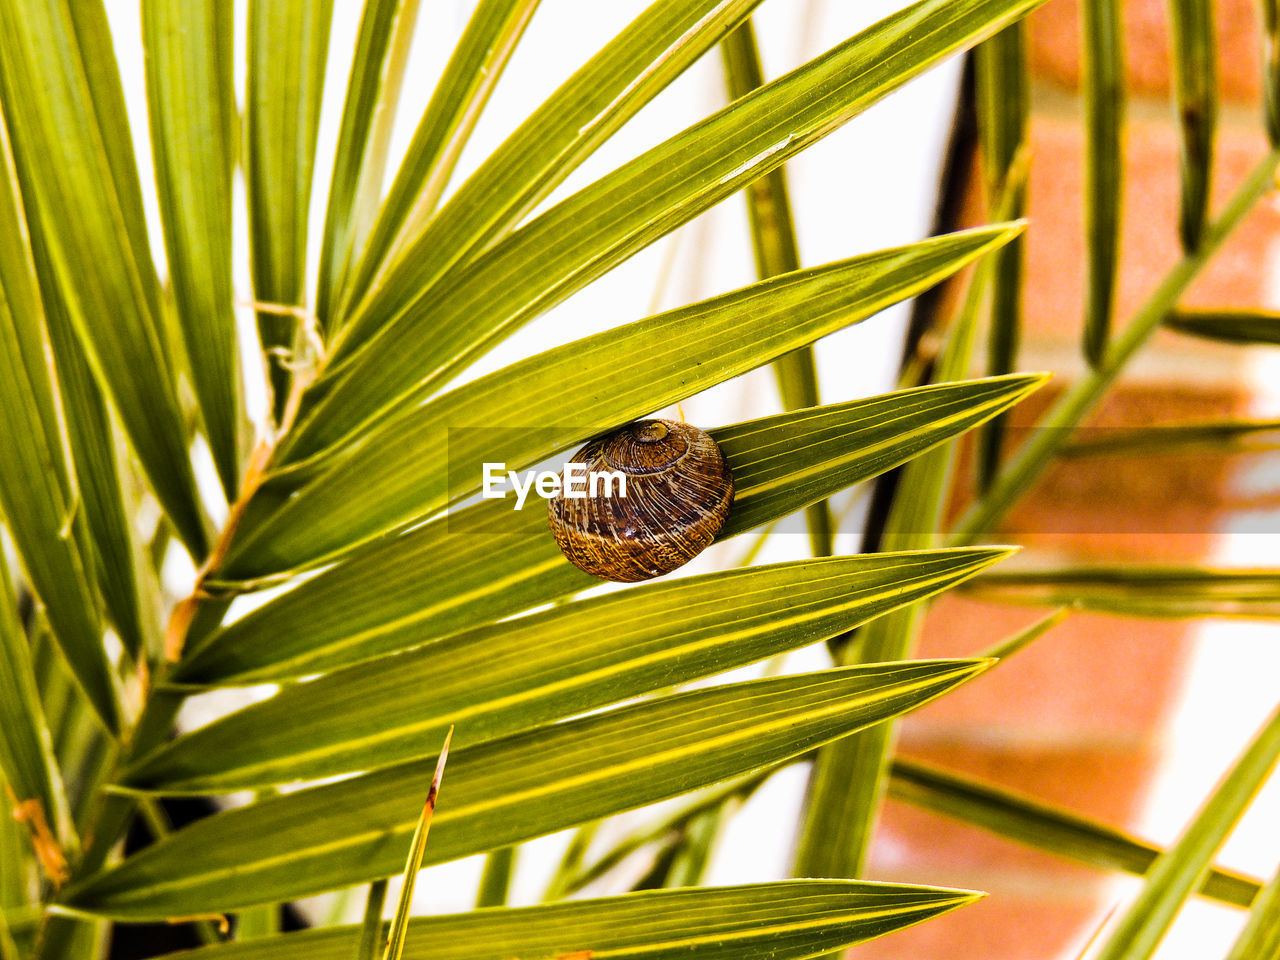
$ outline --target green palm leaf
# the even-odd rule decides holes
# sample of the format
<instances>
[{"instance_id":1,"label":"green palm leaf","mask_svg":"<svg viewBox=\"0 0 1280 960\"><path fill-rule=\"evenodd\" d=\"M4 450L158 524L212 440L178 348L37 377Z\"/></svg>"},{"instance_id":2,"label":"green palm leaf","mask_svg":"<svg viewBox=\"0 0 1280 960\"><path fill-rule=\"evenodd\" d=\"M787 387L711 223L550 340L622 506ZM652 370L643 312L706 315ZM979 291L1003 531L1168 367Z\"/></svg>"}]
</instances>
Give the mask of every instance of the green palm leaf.
<instances>
[{"instance_id":1,"label":"green palm leaf","mask_svg":"<svg viewBox=\"0 0 1280 960\"><path fill-rule=\"evenodd\" d=\"M944 590L1009 555L999 548L815 560L731 571L652 584L483 627L391 657L385 657L285 689L271 699L227 716L158 750L127 775L128 786L164 792L220 792L371 769L421 757L457 723L456 746L467 746L662 688L676 679L686 682L828 638L884 612Z\"/></svg>"},{"instance_id":2,"label":"green palm leaf","mask_svg":"<svg viewBox=\"0 0 1280 960\"><path fill-rule=\"evenodd\" d=\"M233 73L234 18L232 6L218 0L146 0L141 4L151 138L171 285L195 391L204 420L211 454L228 501L235 500L239 481L238 433L240 416L232 278L232 175L235 163L237 114Z\"/></svg>"},{"instance_id":3,"label":"green palm leaf","mask_svg":"<svg viewBox=\"0 0 1280 960\"><path fill-rule=\"evenodd\" d=\"M736 960L767 955L774 960L795 960L878 937L972 902L981 894L940 888L850 881L805 880L732 887L661 891L508 910L491 910L410 920L406 960L551 960L568 955L602 957L611 960ZM229 944L168 956L175 960L347 960L355 954L359 928L339 927L288 935L248 944Z\"/></svg>"},{"instance_id":4,"label":"green palm leaf","mask_svg":"<svg viewBox=\"0 0 1280 960\"><path fill-rule=\"evenodd\" d=\"M87 697L108 730L117 733L121 720L113 673L104 645L90 551L69 464L63 427L56 416L55 388L44 350L43 311L18 193L16 175L4 129L0 127L0 169L5 175L0 187L0 234L8 238L0 247L0 432L6 439L6 451L0 458L0 508L30 584L45 606L55 636Z\"/></svg>"},{"instance_id":5,"label":"green palm leaf","mask_svg":"<svg viewBox=\"0 0 1280 960\"><path fill-rule=\"evenodd\" d=\"M510 366L379 424L343 453L302 469L300 481L287 473L271 478L242 522L220 575L234 579L276 573L329 557L396 526L430 514L480 489L482 462L505 462L509 470L527 467L594 434L744 372L924 289L1017 234L1018 227L998 226L946 236L764 281L731 293L558 347ZM530 427L531 410L545 426Z\"/></svg>"},{"instance_id":6,"label":"green palm leaf","mask_svg":"<svg viewBox=\"0 0 1280 960\"><path fill-rule=\"evenodd\" d=\"M744 191L758 278L763 279L797 270L801 265L785 170L780 167L750 184ZM763 66L751 21L747 20L721 43L729 100L736 100L764 84ZM784 409L788 410L818 406L820 401L814 350L810 344L775 360L774 368ZM805 509L813 556L830 556L833 552L832 518L828 504L818 503Z\"/></svg>"},{"instance_id":7,"label":"green palm leaf","mask_svg":"<svg viewBox=\"0 0 1280 960\"><path fill-rule=\"evenodd\" d=\"M1030 116L1030 77L1025 26L1020 20L974 48L974 70L978 120L989 216L997 210L1007 210L1006 218L1021 217L1025 209L1025 183L1018 182L1017 165L1028 144ZM1025 253L1024 241L1015 241L992 257L986 373L996 375L1010 372L1016 368L1023 319L1021 300ZM984 427L979 437L978 470L979 483L985 488L998 470L1005 432L1003 418L996 418Z\"/></svg>"},{"instance_id":8,"label":"green palm leaf","mask_svg":"<svg viewBox=\"0 0 1280 960\"><path fill-rule=\"evenodd\" d=\"M347 560L206 638L179 663L171 679L187 684L238 683L296 677L406 648L432 638L487 623L592 586L599 582L568 564L548 532L542 510L515 511L505 502L491 500L457 511L394 539L374 542ZM924 387L852 402L774 416L712 431L735 476L735 505L720 536L729 537L780 518L893 467L947 439L960 434L1022 399L1043 381L1039 376L1022 375ZM491 560L497 551L505 558L503 574L495 578Z\"/></svg>"},{"instance_id":9,"label":"green palm leaf","mask_svg":"<svg viewBox=\"0 0 1280 960\"><path fill-rule=\"evenodd\" d=\"M421 869L425 848L438 798L454 727L450 727L445 737L411 843L410 852L403 871L400 891L393 920L390 925L383 960L402 960L408 935L415 883ZM371 894L375 890L371 884Z\"/></svg>"},{"instance_id":10,"label":"green palm leaf","mask_svg":"<svg viewBox=\"0 0 1280 960\"><path fill-rule=\"evenodd\" d=\"M421 0L369 0L363 6L338 137L328 195L316 287L316 320L321 332L327 332L335 298L340 294L353 253L363 247L383 187L390 136Z\"/></svg>"},{"instance_id":11,"label":"green palm leaf","mask_svg":"<svg viewBox=\"0 0 1280 960\"><path fill-rule=\"evenodd\" d=\"M1216 617L1274 618L1280 615L1280 572L1273 569L1216 569L1135 564L1094 564L1058 568L1018 570L993 574L973 586L974 593L984 599L1039 605L1071 604L1087 609L1132 616L1163 618Z\"/></svg>"},{"instance_id":12,"label":"green palm leaf","mask_svg":"<svg viewBox=\"0 0 1280 960\"><path fill-rule=\"evenodd\" d=\"M259 338L267 358L274 416L279 420L284 411L291 384L291 359L299 334L300 319L280 309L304 307L309 203L333 4L333 0L250 0L248 22L249 71L246 97L244 167L250 218L251 262L255 298L275 308L258 311Z\"/></svg>"},{"instance_id":13,"label":"green palm leaf","mask_svg":"<svg viewBox=\"0 0 1280 960\"><path fill-rule=\"evenodd\" d=\"M921 0L791 73L760 88L569 197L431 288L413 290L411 302L353 355L326 369L304 398L298 426L280 453L293 462L334 444L392 408L439 387L486 348L642 248L778 166L941 59L978 40L1036 6L1040 0Z\"/></svg>"},{"instance_id":14,"label":"green palm leaf","mask_svg":"<svg viewBox=\"0 0 1280 960\"><path fill-rule=\"evenodd\" d=\"M478 4L439 81L385 199L364 220L373 221L352 225L346 272L338 280L350 280L353 289L339 288L344 303L363 294L373 269L378 266L395 250L396 239L431 219L469 135L541 0L484 0ZM322 301L318 311L322 324L334 328L348 316ZM327 294L325 264L322 259L321 294ZM344 154L340 147L338 153L340 165ZM335 187L341 183L335 170Z\"/></svg>"},{"instance_id":15,"label":"green palm leaf","mask_svg":"<svg viewBox=\"0 0 1280 960\"><path fill-rule=\"evenodd\" d=\"M1124 58L1121 12L1118 0L1086 0L1081 4L1082 50L1086 146L1084 211L1088 265L1083 351L1091 366L1100 366L1109 344L1117 279L1123 181Z\"/></svg>"},{"instance_id":16,"label":"green palm leaf","mask_svg":"<svg viewBox=\"0 0 1280 960\"><path fill-rule=\"evenodd\" d=\"M332 179L313 188L333 0L139 0L147 101L130 126L116 53L137 40L102 0L4 0L0 15L0 520L0 960L92 960L103 955L109 921L171 920L241 909L241 939L184 956L337 959L380 944L386 879L402 871L439 734L459 722L459 747L426 853L431 863L488 852L481 903L506 901L517 844L585 823L546 898L596 878L619 880L628 855L654 854L641 885L697 884L734 809L784 766L843 756L816 784L803 843L854 874L883 792L1061 856L1146 875L1142 894L1101 954L1108 960L1143 960L1192 891L1254 909L1233 958L1275 950L1280 885L1212 869L1214 851L1280 753L1276 715L1181 840L1166 852L1090 819L892 756L892 718L956 687L1055 622L1045 619L982 659L905 662L921 601L955 585L988 599L1156 617L1280 615L1275 570L1099 564L987 570L1004 548L933 549L944 505L957 499L949 441L1005 412L1045 379L1034 374L967 381L969 351L986 347L1005 370L1016 331L1021 224L999 224L801 271L782 181L783 163L943 58L975 45L990 219L1013 219L1027 178L1025 14L1042 0L919 0L768 84L748 26L759 0L654 0L451 190L455 162L540 0L478 0L385 199L387 153L411 38L419 0L361 0L348 75ZM535 467L591 436L768 363L780 364L786 413L712 430L733 469L738 496L721 540L811 510L816 552L825 554L826 498L903 463L905 480L883 484L890 553L745 567L566 599L599 584L566 562L547 531L545 510L473 498L486 461ZM952 536L961 545L992 529L1056 457L1266 449L1275 423L1240 420L1070 437L1154 331L1163 327L1235 344L1280 343L1265 309L1179 310L1178 301L1233 229L1273 186L1279 152L1261 161L1211 222L1216 54L1210 0L1172 0L1176 94L1182 130L1181 258L1112 343L1123 30L1114 0L1084 0L1087 259L1086 370L1004 465L987 448L985 485ZM408 956L542 959L818 957L972 901L970 893L839 880L691 889L407 922ZM763 283L588 337L459 385L458 376L503 338L733 193L748 190ZM901 381L936 385L822 407L806 356L821 338L978 262L974 282L940 358L921 340ZM734 103L551 203L552 191L715 44L725 45ZM233 166L244 159L252 280L276 415L246 470L246 394L238 375L232 266ZM271 927L284 901L373 881L366 926L283 935ZM183 701L210 686L283 681L274 697L168 742ZM827 639L839 662L831 671L707 687L709 677ZM262 789L253 801L169 834L155 795ZM163 661L160 571L172 582L171 530L195 562L195 585L175 609ZM1279 132L1277 0L1264 0L1267 134ZM152 261L148 156L133 156L145 111L168 278L163 287ZM679 796L616 843L595 831L604 818ZM206 508L204 439L231 515L214 541ZM150 848L117 853L139 808L158 834ZM234 78L233 35L245 32L247 73ZM234 87L244 80L246 116L242 159ZM58 846L69 856L70 888L41 881L59 873ZM43 809L53 834L11 820ZM267 786L339 778L269 797ZM319 281L310 289L307 248L320 251ZM310 207L327 210L321 236L307 225Z\"/></svg>"},{"instance_id":17,"label":"green palm leaf","mask_svg":"<svg viewBox=\"0 0 1280 960\"><path fill-rule=\"evenodd\" d=\"M963 822L1016 842L1091 866L1143 876L1165 851L1153 844L1144 842L1110 825L993 785L901 757L892 762L887 793L890 797ZM1198 890L1203 896L1234 906L1250 906L1259 892L1259 883L1238 873L1211 868Z\"/></svg>"},{"instance_id":18,"label":"green palm leaf","mask_svg":"<svg viewBox=\"0 0 1280 960\"><path fill-rule=\"evenodd\" d=\"M8 567L0 550L0 689L5 693L0 698L0 779L12 798L19 802L37 801L52 838L70 847L75 843L68 805L54 755L52 738L39 700L29 647L15 604Z\"/></svg>"},{"instance_id":19,"label":"green palm leaf","mask_svg":"<svg viewBox=\"0 0 1280 960\"><path fill-rule=\"evenodd\" d=\"M854 876L862 871L876 813L884 791L893 730L888 724L832 744L819 752L811 768L793 868L798 875ZM958 452L954 443L941 445L906 465L898 481L879 536L879 545L897 549L920 549L936 545ZM960 376L970 367L986 290L996 277L997 261L989 257L977 265L941 352L931 374L943 382ZM850 663L901 659L909 656L925 611L922 605L904 607L875 622L855 638L845 638L832 650L839 662ZM1005 176L1003 204L1014 205L1020 201L1025 184L1013 166Z\"/></svg>"},{"instance_id":20,"label":"green palm leaf","mask_svg":"<svg viewBox=\"0 0 1280 960\"><path fill-rule=\"evenodd\" d=\"M683 793L811 750L818 745L927 702L986 669L992 660L958 660L884 664L742 683L677 694L459 750L450 757L448 802L435 813L426 863L440 862L531 838ZM265 800L197 822L67 891L65 908L123 919L157 919L278 901L392 875L400 870L421 809L421 791L433 761L410 763L335 783Z\"/></svg>"},{"instance_id":21,"label":"green palm leaf","mask_svg":"<svg viewBox=\"0 0 1280 960\"><path fill-rule=\"evenodd\" d=\"M1142 454L1176 454L1199 453L1224 455L1241 452L1274 450L1280 447L1280 419L1233 419L1218 421L1158 424L1148 427L1107 429L1094 436L1075 441L1063 448L1060 455L1064 457L1131 456Z\"/></svg>"},{"instance_id":22,"label":"green palm leaf","mask_svg":"<svg viewBox=\"0 0 1280 960\"><path fill-rule=\"evenodd\" d=\"M203 556L207 542L174 381L175 373L162 318L158 285L147 244L145 221L111 38L100 0L68 4L51 0L0 7L0 101L12 141L23 201L37 233L47 242L49 259L67 308L96 377L112 403L158 497L187 547L197 556Z\"/></svg>"},{"instance_id":23,"label":"green palm leaf","mask_svg":"<svg viewBox=\"0 0 1280 960\"><path fill-rule=\"evenodd\" d=\"M1252 907L1249 918L1225 960L1250 960L1262 957L1274 957L1280 954L1280 871L1278 871L1263 890Z\"/></svg>"},{"instance_id":24,"label":"green palm leaf","mask_svg":"<svg viewBox=\"0 0 1280 960\"><path fill-rule=\"evenodd\" d=\"M1164 320L1165 325L1180 332L1217 341L1238 344L1280 344L1280 313L1264 310L1178 310L1170 313Z\"/></svg>"},{"instance_id":25,"label":"green palm leaf","mask_svg":"<svg viewBox=\"0 0 1280 960\"><path fill-rule=\"evenodd\" d=\"M604 142L756 7L761 0L656 0L539 106L446 202L437 215L403 241L372 293L383 307L334 318L339 323L355 322L332 347L335 360L362 344L388 316L403 306L416 290L426 289L454 264L467 259L513 227ZM353 304L363 300L397 233L409 219L418 196L401 177L416 179L412 159L388 195L347 293Z\"/></svg>"},{"instance_id":26,"label":"green palm leaf","mask_svg":"<svg viewBox=\"0 0 1280 960\"><path fill-rule=\"evenodd\" d=\"M1145 960L1153 954L1185 900L1198 888L1211 868L1213 857L1274 767L1280 754L1280 711L1275 711L1257 734L1172 847L1159 857L1148 872L1141 891L1124 913L1098 954L1099 960Z\"/></svg>"},{"instance_id":27,"label":"green palm leaf","mask_svg":"<svg viewBox=\"0 0 1280 960\"><path fill-rule=\"evenodd\" d=\"M1214 142L1217 123L1217 56L1213 4L1208 0L1168 0L1173 47L1171 60L1175 79L1175 90L1182 135L1180 164L1181 184L1179 231L1184 248L1191 252L1198 248L1208 216L1213 164Z\"/></svg>"},{"instance_id":28,"label":"green palm leaf","mask_svg":"<svg viewBox=\"0 0 1280 960\"><path fill-rule=\"evenodd\" d=\"M66 423L67 439L89 540L84 553L92 555L98 584L110 619L131 658L140 659L147 638L157 633L143 610L139 547L134 538L120 473L121 469L108 409L71 323L43 247L35 245L36 265L43 298L45 326L53 359Z\"/></svg>"}]
</instances>

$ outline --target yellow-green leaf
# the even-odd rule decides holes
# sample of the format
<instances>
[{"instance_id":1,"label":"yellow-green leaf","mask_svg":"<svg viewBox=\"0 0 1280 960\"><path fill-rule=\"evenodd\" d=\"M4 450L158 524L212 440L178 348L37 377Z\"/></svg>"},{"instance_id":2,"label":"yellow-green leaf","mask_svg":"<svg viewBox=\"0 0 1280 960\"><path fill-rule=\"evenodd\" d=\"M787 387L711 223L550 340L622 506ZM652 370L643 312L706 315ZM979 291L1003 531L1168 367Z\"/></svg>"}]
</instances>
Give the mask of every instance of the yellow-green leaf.
<instances>
[{"instance_id":1,"label":"yellow-green leaf","mask_svg":"<svg viewBox=\"0 0 1280 960\"><path fill-rule=\"evenodd\" d=\"M1144 875L1164 851L1112 826L994 785L929 766L900 756L891 763L888 791L889 797L977 827L1022 844L1094 867ZM1207 873L1199 890L1202 895L1233 906L1249 906L1259 892L1259 883L1239 873L1215 869Z\"/></svg>"},{"instance_id":2,"label":"yellow-green leaf","mask_svg":"<svg viewBox=\"0 0 1280 960\"><path fill-rule=\"evenodd\" d=\"M340 320L353 326L332 344L332 360L337 361L362 344L416 294L431 285L452 266L471 257L512 228L606 140L757 6L760 0L656 0L543 102L473 173L422 228L403 237L370 297L379 305L360 305L394 237L372 237L352 280L348 296L357 312ZM411 212L400 205L413 200L415 191L393 189L380 216L383 233L406 220ZM407 169L405 176L418 177Z\"/></svg>"},{"instance_id":3,"label":"yellow-green leaf","mask_svg":"<svg viewBox=\"0 0 1280 960\"><path fill-rule=\"evenodd\" d=\"M848 881L804 880L731 887L660 891L507 910L480 910L462 914L411 919L405 960L554 960L558 958L595 956L618 960L753 960L766 955L773 960L799 960L825 950L838 949L901 929L976 900L981 894L941 888ZM359 928L339 927L292 934L254 943L216 946L169 956L165 960L348 960L355 955Z\"/></svg>"},{"instance_id":4,"label":"yellow-green leaf","mask_svg":"<svg viewBox=\"0 0 1280 960\"><path fill-rule=\"evenodd\" d=\"M368 0L363 5L335 154L322 239L317 284L316 317L321 333L328 331L335 297L340 294L348 272L350 257L362 248L382 192L390 136L421 0Z\"/></svg>"},{"instance_id":5,"label":"yellow-green leaf","mask_svg":"<svg viewBox=\"0 0 1280 960\"><path fill-rule=\"evenodd\" d=\"M56 388L45 353L46 336L42 328L43 310L7 137L0 126L0 236L7 238L0 246L0 432L7 446L0 460L0 510L34 592L44 604L56 638L84 691L107 730L116 733L121 721L114 676L104 645L96 590L92 578L92 556L86 556L87 538L76 534L84 529L78 492L69 465L65 427L57 412Z\"/></svg>"},{"instance_id":6,"label":"yellow-green leaf","mask_svg":"<svg viewBox=\"0 0 1280 960\"><path fill-rule=\"evenodd\" d=\"M283 452L293 461L340 442L364 425L439 388L486 348L644 247L786 161L941 59L979 40L1038 5L1041 0L920 0L638 157L551 208L435 284L413 291L411 302L353 354L328 367L306 394L298 423Z\"/></svg>"},{"instance_id":7,"label":"yellow-green leaf","mask_svg":"<svg viewBox=\"0 0 1280 960\"><path fill-rule=\"evenodd\" d=\"M732 293L620 327L525 359L380 423L339 453L302 469L298 480L286 473L268 481L242 521L219 577L241 578L281 572L333 556L394 527L422 518L480 489L482 462L501 462L518 471L592 435L758 366L924 289L1017 234L1019 227L1003 225L953 234L767 280Z\"/></svg>"},{"instance_id":8,"label":"yellow-green leaf","mask_svg":"<svg viewBox=\"0 0 1280 960\"><path fill-rule=\"evenodd\" d=\"M146 239L146 227L118 73L102 0L35 0L24 5L0 5L0 102L10 134L25 207L46 244L59 290L98 382L108 396L159 499L187 547L202 558L207 543L161 310L158 284Z\"/></svg>"},{"instance_id":9,"label":"yellow-green leaf","mask_svg":"<svg viewBox=\"0 0 1280 960\"><path fill-rule=\"evenodd\" d=\"M1274 712L1243 752L1173 845L1158 858L1148 872L1140 893L1129 905L1097 954L1099 960L1145 960L1153 954L1185 901L1199 886L1211 868L1212 859L1256 793L1269 776L1280 756L1280 713Z\"/></svg>"},{"instance_id":10,"label":"yellow-green leaf","mask_svg":"<svg viewBox=\"0 0 1280 960\"><path fill-rule=\"evenodd\" d=\"M211 454L228 501L235 500L239 484L238 439L240 412L232 274L232 174L235 167L237 111L233 76L234 6L221 0L143 0L141 9L151 140L170 283Z\"/></svg>"},{"instance_id":11,"label":"yellow-green leaf","mask_svg":"<svg viewBox=\"0 0 1280 960\"><path fill-rule=\"evenodd\" d=\"M52 739L38 695L28 641L19 618L7 565L0 549L0 692L0 779L18 803L36 801L40 806L40 815L50 831L50 838L65 845L71 853L75 842L68 806L53 750Z\"/></svg>"},{"instance_id":12,"label":"yellow-green leaf","mask_svg":"<svg viewBox=\"0 0 1280 960\"><path fill-rule=\"evenodd\" d=\"M1280 615L1280 571L1273 569L1223 569L1131 564L1094 564L1065 567L1017 570L992 574L973 586L974 594L985 599L1048 606L1071 604L1087 609L1131 616L1169 618L1212 617L1274 618Z\"/></svg>"},{"instance_id":13,"label":"yellow-green leaf","mask_svg":"<svg viewBox=\"0 0 1280 960\"><path fill-rule=\"evenodd\" d=\"M527 839L657 801L805 753L816 746L929 701L984 670L991 660L956 660L882 664L741 683L676 694L458 750L451 756L449 803L437 810L425 862L442 862ZM422 786L434 761L429 759L261 801L196 822L70 889L61 904L76 911L122 919L160 919L296 898L398 873L420 815Z\"/></svg>"},{"instance_id":14,"label":"yellow-green leaf","mask_svg":"<svg viewBox=\"0 0 1280 960\"><path fill-rule=\"evenodd\" d=\"M1280 313L1266 310L1178 310L1170 313L1164 320L1165 325L1177 331L1217 341L1244 345L1255 344L1280 345Z\"/></svg>"},{"instance_id":15,"label":"yellow-green leaf","mask_svg":"<svg viewBox=\"0 0 1280 960\"><path fill-rule=\"evenodd\" d=\"M373 542L345 561L214 633L190 650L172 677L183 683L238 683L287 678L322 671L421 643L427 629L433 638L494 621L591 586L599 581L569 565L548 533L545 513L531 508L517 512L505 501L489 500L457 511L398 537ZM836 405L778 415L711 431L735 476L735 505L720 536L726 538L773 521L900 464L1019 401L1043 381L1036 375L1024 375L929 386ZM492 557L502 555L506 566L501 577L493 576Z\"/></svg>"},{"instance_id":16,"label":"yellow-green leaf","mask_svg":"<svg viewBox=\"0 0 1280 960\"><path fill-rule=\"evenodd\" d=\"M358 303L378 268L394 253L396 241L409 232L420 231L431 219L468 138L540 0L481 0L477 5L446 66L393 181L370 224L354 230L349 254L357 259L350 265L350 288L341 287L344 304ZM350 316L340 312L328 326L337 327ZM329 318L330 308L319 310L322 322ZM340 165L344 156L340 147L338 155ZM335 186L340 185L335 168Z\"/></svg>"},{"instance_id":17,"label":"yellow-green leaf","mask_svg":"<svg viewBox=\"0 0 1280 960\"><path fill-rule=\"evenodd\" d=\"M218 792L372 769L425 756L455 723L457 747L465 747L755 661L825 639L894 608L940 592L1007 556L1007 550L988 548L813 560L729 571L640 586L480 628L285 688L272 698L222 718L167 745L142 760L125 778L130 787L166 792Z\"/></svg>"},{"instance_id":18,"label":"yellow-green leaf","mask_svg":"<svg viewBox=\"0 0 1280 960\"><path fill-rule=\"evenodd\" d=\"M279 419L285 408L291 381L290 361L304 320L279 308L305 308L305 272L311 187L331 21L333 0L250 0L248 23L248 75L245 122L244 167L250 218L251 264L255 299L273 307L258 311L259 338L267 357L274 416Z\"/></svg>"}]
</instances>

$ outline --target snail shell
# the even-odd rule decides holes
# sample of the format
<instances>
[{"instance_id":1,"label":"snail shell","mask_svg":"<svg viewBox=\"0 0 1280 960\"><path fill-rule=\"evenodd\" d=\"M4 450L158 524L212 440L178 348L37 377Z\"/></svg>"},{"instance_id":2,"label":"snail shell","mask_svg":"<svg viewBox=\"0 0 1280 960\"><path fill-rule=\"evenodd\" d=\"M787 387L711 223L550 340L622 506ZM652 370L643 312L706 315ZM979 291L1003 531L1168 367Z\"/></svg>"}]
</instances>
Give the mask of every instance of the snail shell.
<instances>
[{"instance_id":1,"label":"snail shell","mask_svg":"<svg viewBox=\"0 0 1280 960\"><path fill-rule=\"evenodd\" d=\"M590 442L575 454L571 462L585 464L587 472L622 471L626 478L626 496L589 495L584 498L566 498L564 488L548 501L550 525L561 551L577 568L603 579L621 582L642 581L666 574L689 561L712 543L727 518L733 497L733 478L720 448L707 433L688 424L669 420L638 420Z\"/></svg>"}]
</instances>

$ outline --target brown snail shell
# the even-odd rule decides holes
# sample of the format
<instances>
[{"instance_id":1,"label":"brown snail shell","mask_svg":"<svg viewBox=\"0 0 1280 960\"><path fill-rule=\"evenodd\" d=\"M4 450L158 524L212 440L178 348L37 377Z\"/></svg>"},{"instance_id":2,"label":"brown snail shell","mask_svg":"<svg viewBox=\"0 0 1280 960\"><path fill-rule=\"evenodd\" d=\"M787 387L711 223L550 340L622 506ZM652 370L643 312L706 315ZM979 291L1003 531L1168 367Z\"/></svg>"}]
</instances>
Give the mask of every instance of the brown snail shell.
<instances>
[{"instance_id":1,"label":"brown snail shell","mask_svg":"<svg viewBox=\"0 0 1280 960\"><path fill-rule=\"evenodd\" d=\"M572 462L585 464L587 471L622 471L626 476L626 496L565 497L563 489L548 501L550 525L561 551L577 568L608 581L631 582L651 579L677 569L704 550L716 537L729 513L733 495L733 478L722 451L707 433L688 424L670 420L654 419L633 422L588 443L573 456Z\"/></svg>"}]
</instances>

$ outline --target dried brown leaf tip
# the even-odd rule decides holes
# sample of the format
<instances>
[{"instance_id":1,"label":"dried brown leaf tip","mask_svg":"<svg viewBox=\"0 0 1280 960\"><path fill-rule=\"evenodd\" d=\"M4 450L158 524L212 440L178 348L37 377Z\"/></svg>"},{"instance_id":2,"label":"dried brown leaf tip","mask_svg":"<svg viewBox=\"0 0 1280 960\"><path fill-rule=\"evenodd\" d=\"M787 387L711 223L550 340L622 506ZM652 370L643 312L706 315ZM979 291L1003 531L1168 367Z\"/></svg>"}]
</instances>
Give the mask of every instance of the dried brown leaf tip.
<instances>
[{"instance_id":1,"label":"dried brown leaf tip","mask_svg":"<svg viewBox=\"0 0 1280 960\"><path fill-rule=\"evenodd\" d=\"M56 889L69 879L68 863L49 826L42 803L36 798L20 801L15 798L10 789L10 797L13 803L13 816L15 820L26 825L30 833L34 852L43 872Z\"/></svg>"},{"instance_id":2,"label":"dried brown leaf tip","mask_svg":"<svg viewBox=\"0 0 1280 960\"><path fill-rule=\"evenodd\" d=\"M427 809L434 811L443 776L444 770L447 760L454 729L451 725L448 731L438 759L437 765L426 798L425 805Z\"/></svg>"},{"instance_id":3,"label":"dried brown leaf tip","mask_svg":"<svg viewBox=\"0 0 1280 960\"><path fill-rule=\"evenodd\" d=\"M383 960L401 960L406 940L415 880L421 866L430 826L444 772L454 729L451 725L445 738L413 839L403 878L403 884L395 915L386 944Z\"/></svg>"}]
</instances>

